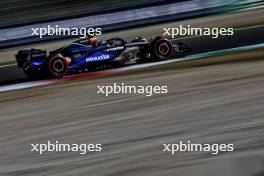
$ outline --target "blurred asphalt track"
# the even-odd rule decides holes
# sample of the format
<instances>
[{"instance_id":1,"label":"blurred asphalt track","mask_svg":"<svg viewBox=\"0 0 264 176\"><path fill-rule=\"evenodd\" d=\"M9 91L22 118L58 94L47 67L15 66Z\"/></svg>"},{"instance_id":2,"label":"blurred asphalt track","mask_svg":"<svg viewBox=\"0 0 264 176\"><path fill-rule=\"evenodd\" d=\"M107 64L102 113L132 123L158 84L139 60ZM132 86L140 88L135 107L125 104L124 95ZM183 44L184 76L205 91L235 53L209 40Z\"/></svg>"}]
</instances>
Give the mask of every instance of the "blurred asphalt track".
<instances>
[{"instance_id":1,"label":"blurred asphalt track","mask_svg":"<svg viewBox=\"0 0 264 176\"><path fill-rule=\"evenodd\" d=\"M263 118L264 112L264 61L260 59L248 62L239 62L181 69L175 69L174 65L164 65L155 70L128 74L124 73L111 77L96 79L85 79L31 89L4 93L0 93L0 158L0 176L39 176L43 175L60 176L156 176L189 175L202 176L206 175L225 176L262 176L264 172L264 122ZM179 140L190 140L194 143L235 143L235 153L224 153L214 156L207 153L178 153L174 156L161 152L163 143L175 143ZM57 140L61 143L102 143L103 151L99 153L89 153L83 156L73 152L60 153L56 152L41 155L30 152L30 143L47 143L48 140ZM168 85L169 93L150 97L135 95L115 95L108 97L96 94L98 85L113 84L115 81L118 85L124 82L128 85Z\"/></svg>"}]
</instances>

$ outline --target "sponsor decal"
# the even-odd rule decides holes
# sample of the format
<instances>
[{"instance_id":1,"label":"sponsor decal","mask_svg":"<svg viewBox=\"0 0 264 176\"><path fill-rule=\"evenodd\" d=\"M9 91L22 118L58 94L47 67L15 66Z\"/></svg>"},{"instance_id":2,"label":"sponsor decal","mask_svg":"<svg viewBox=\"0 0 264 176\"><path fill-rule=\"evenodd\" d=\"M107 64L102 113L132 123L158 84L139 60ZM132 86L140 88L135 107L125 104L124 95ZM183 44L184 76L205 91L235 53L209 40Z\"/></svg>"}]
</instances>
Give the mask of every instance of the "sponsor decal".
<instances>
[{"instance_id":1,"label":"sponsor decal","mask_svg":"<svg viewBox=\"0 0 264 176\"><path fill-rule=\"evenodd\" d=\"M110 59L110 56L108 55L99 55L101 56L97 56L86 58L86 60L85 58L86 62L99 61L106 60Z\"/></svg>"},{"instance_id":2,"label":"sponsor decal","mask_svg":"<svg viewBox=\"0 0 264 176\"><path fill-rule=\"evenodd\" d=\"M106 49L107 53L109 51L113 51L122 50L125 48L122 46L118 47L117 47Z\"/></svg>"}]
</instances>

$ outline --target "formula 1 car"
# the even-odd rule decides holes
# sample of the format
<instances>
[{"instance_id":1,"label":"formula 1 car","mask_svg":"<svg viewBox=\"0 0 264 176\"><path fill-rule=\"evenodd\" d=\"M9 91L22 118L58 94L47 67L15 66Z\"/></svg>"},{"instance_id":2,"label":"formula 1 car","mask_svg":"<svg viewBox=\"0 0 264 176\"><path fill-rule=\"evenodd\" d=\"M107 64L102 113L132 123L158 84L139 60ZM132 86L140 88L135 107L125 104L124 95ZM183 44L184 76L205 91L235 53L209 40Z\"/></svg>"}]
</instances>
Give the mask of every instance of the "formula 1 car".
<instances>
[{"instance_id":1,"label":"formula 1 car","mask_svg":"<svg viewBox=\"0 0 264 176\"><path fill-rule=\"evenodd\" d=\"M77 40L69 45L50 52L38 49L29 49L19 50L16 56L18 67L22 68L26 75L31 79L50 78L58 78L71 73L77 73L104 68L128 65L146 61L152 59L156 61L165 60L177 56L183 56L190 52L190 48L187 44L180 42L174 44L169 40L160 36L150 41L140 37L136 38L130 42L127 42L121 38L113 38L106 41L97 42L97 38L93 37L86 39Z\"/></svg>"}]
</instances>

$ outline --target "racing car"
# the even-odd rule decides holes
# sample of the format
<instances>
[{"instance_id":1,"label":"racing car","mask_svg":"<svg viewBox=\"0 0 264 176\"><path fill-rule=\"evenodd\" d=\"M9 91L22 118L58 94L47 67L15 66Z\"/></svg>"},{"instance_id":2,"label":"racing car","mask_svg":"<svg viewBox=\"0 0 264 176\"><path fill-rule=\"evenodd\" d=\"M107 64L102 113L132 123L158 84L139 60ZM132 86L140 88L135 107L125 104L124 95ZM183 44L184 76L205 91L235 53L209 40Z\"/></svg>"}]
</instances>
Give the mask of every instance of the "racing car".
<instances>
[{"instance_id":1,"label":"racing car","mask_svg":"<svg viewBox=\"0 0 264 176\"><path fill-rule=\"evenodd\" d=\"M68 45L53 51L49 52L45 50L30 48L32 49L27 49L19 50L16 55L16 59L18 67L22 68L25 73L30 79L53 78L60 78L67 74L86 72L88 71L122 66L143 62L150 60L159 61L166 60L172 57L185 55L192 50L190 48L186 43L180 42L174 44L169 40L160 36L158 36L149 41L144 38L138 37L133 40L128 42L121 38L114 38L104 41L97 42L97 37L91 36L88 38L78 40Z\"/></svg>"}]
</instances>

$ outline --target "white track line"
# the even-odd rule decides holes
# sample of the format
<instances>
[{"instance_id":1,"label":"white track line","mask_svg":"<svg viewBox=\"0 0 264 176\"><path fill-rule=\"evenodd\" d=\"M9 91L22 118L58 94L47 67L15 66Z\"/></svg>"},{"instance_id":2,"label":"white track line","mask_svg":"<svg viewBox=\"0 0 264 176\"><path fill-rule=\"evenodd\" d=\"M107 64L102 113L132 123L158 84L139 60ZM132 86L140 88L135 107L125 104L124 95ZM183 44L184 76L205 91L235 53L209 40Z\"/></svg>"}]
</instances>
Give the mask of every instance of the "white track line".
<instances>
[{"instance_id":1,"label":"white track line","mask_svg":"<svg viewBox=\"0 0 264 176\"><path fill-rule=\"evenodd\" d=\"M16 66L18 64L9 64L7 65L0 65L0 68L11 67L12 66Z\"/></svg>"},{"instance_id":2,"label":"white track line","mask_svg":"<svg viewBox=\"0 0 264 176\"><path fill-rule=\"evenodd\" d=\"M34 81L22 83L10 85L5 86L1 86L0 88L0 92L4 92L18 90L34 87L42 86L47 85L48 85L56 82L52 80L47 80L45 81Z\"/></svg>"}]
</instances>

